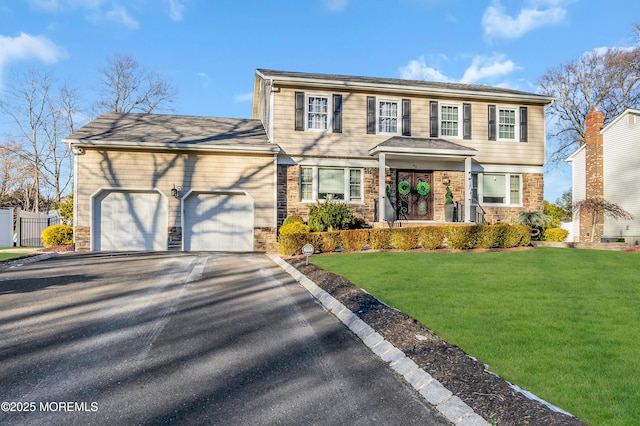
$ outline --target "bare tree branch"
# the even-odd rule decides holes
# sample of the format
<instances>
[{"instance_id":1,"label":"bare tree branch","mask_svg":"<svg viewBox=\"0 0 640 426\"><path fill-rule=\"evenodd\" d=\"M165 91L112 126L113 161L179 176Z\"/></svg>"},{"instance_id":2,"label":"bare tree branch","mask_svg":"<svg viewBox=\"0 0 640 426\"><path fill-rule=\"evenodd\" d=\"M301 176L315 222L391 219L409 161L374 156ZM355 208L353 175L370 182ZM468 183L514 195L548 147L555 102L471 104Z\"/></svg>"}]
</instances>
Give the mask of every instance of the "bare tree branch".
<instances>
[{"instance_id":1,"label":"bare tree branch","mask_svg":"<svg viewBox=\"0 0 640 426\"><path fill-rule=\"evenodd\" d=\"M150 113L161 110L171 110L174 96L174 91L171 85L164 80L160 75L140 67L138 63L129 55L117 55L107 59L107 66L100 70L102 75L102 86L100 90L102 98L96 105L97 109L102 112L120 112L124 113L137 112Z\"/></svg>"}]
</instances>

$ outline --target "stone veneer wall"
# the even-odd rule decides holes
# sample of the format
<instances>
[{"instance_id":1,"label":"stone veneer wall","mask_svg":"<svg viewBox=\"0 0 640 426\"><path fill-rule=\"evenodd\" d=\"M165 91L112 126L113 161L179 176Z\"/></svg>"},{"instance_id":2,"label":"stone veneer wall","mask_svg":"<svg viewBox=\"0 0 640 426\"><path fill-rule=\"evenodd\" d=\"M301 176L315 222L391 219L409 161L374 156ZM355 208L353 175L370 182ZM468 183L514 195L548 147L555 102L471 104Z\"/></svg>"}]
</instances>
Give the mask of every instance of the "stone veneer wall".
<instances>
[{"instance_id":1,"label":"stone veneer wall","mask_svg":"<svg viewBox=\"0 0 640 426\"><path fill-rule=\"evenodd\" d=\"M278 226L280 226L286 217L295 214L302 216L306 220L308 220L309 208L310 203L300 201L300 195L299 191L300 185L300 166L296 165L278 165L278 180L277 184L278 202L277 210ZM378 197L378 168L365 168L363 179L363 191L364 202L361 204L350 204L353 210L356 215L364 218L367 223L373 223L375 220L375 201Z\"/></svg>"}]
</instances>

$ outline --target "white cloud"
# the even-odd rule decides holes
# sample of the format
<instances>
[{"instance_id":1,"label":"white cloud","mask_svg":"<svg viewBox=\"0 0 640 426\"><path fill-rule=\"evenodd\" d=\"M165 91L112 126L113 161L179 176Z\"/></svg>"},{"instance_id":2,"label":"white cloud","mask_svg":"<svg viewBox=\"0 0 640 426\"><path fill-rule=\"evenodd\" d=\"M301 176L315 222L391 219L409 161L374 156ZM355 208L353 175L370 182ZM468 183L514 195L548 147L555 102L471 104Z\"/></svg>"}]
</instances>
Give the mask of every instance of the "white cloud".
<instances>
[{"instance_id":1,"label":"white cloud","mask_svg":"<svg viewBox=\"0 0 640 426\"><path fill-rule=\"evenodd\" d=\"M0 36L0 77L5 66L9 63L15 61L36 59L48 63L54 63L66 56L64 50L55 45L52 41L45 37L41 36L32 36L26 33L22 33L16 37Z\"/></svg>"},{"instance_id":2,"label":"white cloud","mask_svg":"<svg viewBox=\"0 0 640 426\"><path fill-rule=\"evenodd\" d=\"M566 9L560 6L566 3L566 1L558 0L549 0L530 3L530 7L521 9L517 17L510 16L506 13L504 8L499 0L493 0L491 4L485 11L482 20L485 35L491 38L495 37L502 38L517 38L522 36L532 30L545 26L557 24L563 21L567 13Z\"/></svg>"},{"instance_id":3,"label":"white cloud","mask_svg":"<svg viewBox=\"0 0 640 426\"><path fill-rule=\"evenodd\" d=\"M347 6L348 2L348 0L323 0L325 6L329 11L334 12L341 12L345 10Z\"/></svg>"},{"instance_id":4,"label":"white cloud","mask_svg":"<svg viewBox=\"0 0 640 426\"><path fill-rule=\"evenodd\" d=\"M169 0L169 14L171 19L175 21L181 21L183 18L183 13L184 5L178 0Z\"/></svg>"},{"instance_id":5,"label":"white cloud","mask_svg":"<svg viewBox=\"0 0 640 426\"><path fill-rule=\"evenodd\" d=\"M509 59L505 59L504 55L496 55L491 57L483 56L477 56L473 58L471 66L466 69L464 74L460 81L461 83L470 84L483 80L504 76L518 69L515 63Z\"/></svg>"},{"instance_id":6,"label":"white cloud","mask_svg":"<svg viewBox=\"0 0 640 426\"><path fill-rule=\"evenodd\" d=\"M115 5L112 10L106 12L105 17L109 20L122 24L132 29L137 29L139 26L139 22L129 15L127 9L122 6Z\"/></svg>"},{"instance_id":7,"label":"white cloud","mask_svg":"<svg viewBox=\"0 0 640 426\"><path fill-rule=\"evenodd\" d=\"M235 95L233 99L237 102L247 102L252 100L253 98L253 92L249 92L249 93Z\"/></svg>"},{"instance_id":8,"label":"white cloud","mask_svg":"<svg viewBox=\"0 0 640 426\"><path fill-rule=\"evenodd\" d=\"M412 60L406 65L399 69L401 78L405 79L430 81L447 82L451 80L443 74L436 68L428 66L425 62L424 57L421 57L417 60Z\"/></svg>"}]
</instances>

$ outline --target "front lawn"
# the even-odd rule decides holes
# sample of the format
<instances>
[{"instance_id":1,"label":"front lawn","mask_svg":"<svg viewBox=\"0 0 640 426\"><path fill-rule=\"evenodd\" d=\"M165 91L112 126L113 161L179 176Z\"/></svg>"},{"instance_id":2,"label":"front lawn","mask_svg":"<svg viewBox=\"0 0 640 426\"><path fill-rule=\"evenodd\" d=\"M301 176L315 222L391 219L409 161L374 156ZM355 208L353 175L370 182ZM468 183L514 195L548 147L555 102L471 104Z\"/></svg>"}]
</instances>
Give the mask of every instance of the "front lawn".
<instances>
[{"instance_id":1,"label":"front lawn","mask_svg":"<svg viewBox=\"0 0 640 426\"><path fill-rule=\"evenodd\" d=\"M640 419L640 260L640 253L574 249L538 248L534 250L503 252L375 252L310 257L310 261L320 267L343 276L381 300L416 319L444 339L487 364L493 372L593 425L632 425Z\"/></svg>"}]
</instances>

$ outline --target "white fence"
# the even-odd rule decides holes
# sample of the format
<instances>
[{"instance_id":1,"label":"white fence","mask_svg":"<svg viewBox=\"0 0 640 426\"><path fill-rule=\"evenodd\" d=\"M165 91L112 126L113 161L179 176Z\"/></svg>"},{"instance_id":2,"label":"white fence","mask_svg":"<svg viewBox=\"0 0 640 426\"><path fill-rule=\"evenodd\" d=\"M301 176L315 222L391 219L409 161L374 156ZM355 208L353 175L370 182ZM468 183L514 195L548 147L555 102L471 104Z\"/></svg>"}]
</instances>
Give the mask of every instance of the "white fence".
<instances>
[{"instance_id":1,"label":"white fence","mask_svg":"<svg viewBox=\"0 0 640 426\"><path fill-rule=\"evenodd\" d=\"M12 208L8 209L0 209L0 247L9 247L13 246L13 209Z\"/></svg>"}]
</instances>

